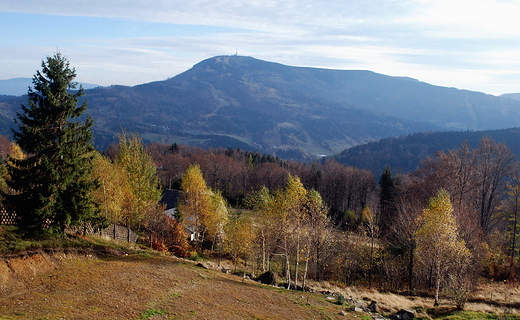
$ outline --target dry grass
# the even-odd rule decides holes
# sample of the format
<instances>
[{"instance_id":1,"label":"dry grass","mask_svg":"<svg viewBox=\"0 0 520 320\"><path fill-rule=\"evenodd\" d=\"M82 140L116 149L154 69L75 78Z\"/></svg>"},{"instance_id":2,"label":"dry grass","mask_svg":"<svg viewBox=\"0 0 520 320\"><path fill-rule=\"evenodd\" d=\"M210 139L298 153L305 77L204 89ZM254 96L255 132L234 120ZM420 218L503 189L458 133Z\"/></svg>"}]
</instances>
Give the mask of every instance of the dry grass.
<instances>
[{"instance_id":1,"label":"dry grass","mask_svg":"<svg viewBox=\"0 0 520 320\"><path fill-rule=\"evenodd\" d=\"M417 316L423 318L431 318L431 315L426 314L426 310L431 309L434 303L433 298L414 296L406 296L390 293L383 293L373 290L357 287L348 287L336 286L326 282L310 282L311 286L320 291L329 291L343 294L347 299L351 298L354 300L370 302L375 300L382 312L386 314L396 312L401 309L412 309L419 310ZM511 314L520 315L520 287L518 284L500 283L492 283L488 282L480 285L472 295L470 301L465 305L465 310L486 313L492 313L498 315L506 315ZM442 307L454 307L453 303L447 300L441 300Z\"/></svg>"},{"instance_id":2,"label":"dry grass","mask_svg":"<svg viewBox=\"0 0 520 320\"><path fill-rule=\"evenodd\" d=\"M136 255L135 254L84 260L73 259L63 260L59 268L27 279L15 291L5 292L0 297L0 319L176 319L355 319L356 315L340 316L339 312L346 309L329 301L322 295L291 291L261 285L253 281L214 270L198 267L193 263L166 256L159 257Z\"/></svg>"},{"instance_id":3,"label":"dry grass","mask_svg":"<svg viewBox=\"0 0 520 320\"><path fill-rule=\"evenodd\" d=\"M338 314L348 306L339 306L323 295L292 291L260 285L256 282L220 272L217 267L206 269L196 266L193 262L166 256L156 256L152 253L141 252L127 255L115 248L102 250L106 255L101 259L81 251L77 254L54 252L52 257L24 257L9 263L19 270L10 276L9 282L0 268L0 319L212 319L357 319L370 317L368 315L349 313L345 317ZM376 301L383 314L390 314L404 308L418 310L417 316L423 319L438 318L432 314L433 299L426 297L410 297L357 287L347 287L334 285L327 282L311 282L307 284L316 290L334 292L368 305L372 301ZM520 286L509 283L482 283L467 305L466 310L493 313L497 315L514 314L520 314ZM454 310L450 301L442 301L444 310ZM458 319L484 319L478 315L469 315ZM231 270L232 265L224 261L220 264ZM206 262L205 266L211 266L212 262Z\"/></svg>"}]
</instances>

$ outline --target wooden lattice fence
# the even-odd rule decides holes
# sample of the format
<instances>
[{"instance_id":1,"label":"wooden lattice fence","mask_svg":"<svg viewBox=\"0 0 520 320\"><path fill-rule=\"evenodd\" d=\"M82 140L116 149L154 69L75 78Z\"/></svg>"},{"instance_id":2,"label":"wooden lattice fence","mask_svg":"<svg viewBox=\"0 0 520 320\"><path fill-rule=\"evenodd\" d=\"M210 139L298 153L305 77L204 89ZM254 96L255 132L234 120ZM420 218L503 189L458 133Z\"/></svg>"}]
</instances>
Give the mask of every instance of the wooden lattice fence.
<instances>
[{"instance_id":1,"label":"wooden lattice fence","mask_svg":"<svg viewBox=\"0 0 520 320\"><path fill-rule=\"evenodd\" d=\"M128 242L132 243L136 243L138 238L138 234L137 234L129 228L121 225L113 224L106 228L102 229L96 228L90 225L86 224L85 225L73 228L68 228L66 231L70 233L73 233L85 235L92 235L101 237L107 239Z\"/></svg>"},{"instance_id":2,"label":"wooden lattice fence","mask_svg":"<svg viewBox=\"0 0 520 320\"><path fill-rule=\"evenodd\" d=\"M16 214L8 212L4 208L0 207L0 225L17 225L18 221Z\"/></svg>"},{"instance_id":3,"label":"wooden lattice fence","mask_svg":"<svg viewBox=\"0 0 520 320\"><path fill-rule=\"evenodd\" d=\"M113 224L108 227L104 229L96 228L86 223L85 225L77 227L71 228L67 228L66 232L79 234L86 235L93 235L102 237L108 239L136 243L138 236L135 232L125 226ZM4 208L0 207L0 225L18 225L18 219L16 214L8 212Z\"/></svg>"}]
</instances>

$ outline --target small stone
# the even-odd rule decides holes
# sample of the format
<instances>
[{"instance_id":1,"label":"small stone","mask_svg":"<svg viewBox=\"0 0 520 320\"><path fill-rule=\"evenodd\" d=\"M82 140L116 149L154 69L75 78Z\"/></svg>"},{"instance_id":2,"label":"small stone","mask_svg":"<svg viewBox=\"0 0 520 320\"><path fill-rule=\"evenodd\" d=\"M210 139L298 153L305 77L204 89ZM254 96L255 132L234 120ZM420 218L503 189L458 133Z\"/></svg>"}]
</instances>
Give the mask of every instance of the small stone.
<instances>
[{"instance_id":1,"label":"small stone","mask_svg":"<svg viewBox=\"0 0 520 320\"><path fill-rule=\"evenodd\" d=\"M363 309L357 306L354 305L350 307L350 310L354 312L363 312Z\"/></svg>"}]
</instances>

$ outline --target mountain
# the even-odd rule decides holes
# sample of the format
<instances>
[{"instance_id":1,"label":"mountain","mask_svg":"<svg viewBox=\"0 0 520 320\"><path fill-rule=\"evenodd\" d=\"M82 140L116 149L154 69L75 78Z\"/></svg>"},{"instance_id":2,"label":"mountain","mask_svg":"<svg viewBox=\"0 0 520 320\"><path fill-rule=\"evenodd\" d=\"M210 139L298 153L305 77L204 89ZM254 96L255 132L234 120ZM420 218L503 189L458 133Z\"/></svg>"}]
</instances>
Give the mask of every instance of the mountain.
<instances>
[{"instance_id":1,"label":"mountain","mask_svg":"<svg viewBox=\"0 0 520 320\"><path fill-rule=\"evenodd\" d=\"M32 78L12 78L14 79L0 80L0 95L6 95L21 96L28 93L28 87L32 87ZM85 83L80 83L84 89L91 89L99 86L98 85Z\"/></svg>"},{"instance_id":2,"label":"mountain","mask_svg":"<svg viewBox=\"0 0 520 320\"><path fill-rule=\"evenodd\" d=\"M339 154L331 157L340 163L346 164L363 169L371 170L376 176L380 174L386 166L390 166L393 172L400 172L404 173L414 171L419 167L421 160L430 156L434 156L437 151L444 151L458 149L465 140L471 148L476 148L483 137L489 137L498 143L504 143L518 157L520 157L520 128L512 128L510 129L475 131L441 132L422 132L404 136L387 138L378 141L356 146L345 150Z\"/></svg>"},{"instance_id":3,"label":"mountain","mask_svg":"<svg viewBox=\"0 0 520 320\"><path fill-rule=\"evenodd\" d=\"M113 139L113 134L123 129L140 132L145 140L169 143L185 143L207 147L228 147L259 151L288 159L312 159L319 155L332 155L350 147L387 137L398 136L424 131L497 129L520 126L520 101L481 93L435 86L409 78L387 76L368 71L336 70L296 67L240 56L218 56L202 61L183 73L167 80L148 83L132 87L116 86L90 89L85 91L89 104L89 112L95 120L97 145L101 147ZM0 97L0 114L12 118L26 97L5 97Z\"/></svg>"},{"instance_id":4,"label":"mountain","mask_svg":"<svg viewBox=\"0 0 520 320\"><path fill-rule=\"evenodd\" d=\"M507 93L509 94L504 94L500 95L500 97L513 99L516 100L520 100L520 93Z\"/></svg>"}]
</instances>

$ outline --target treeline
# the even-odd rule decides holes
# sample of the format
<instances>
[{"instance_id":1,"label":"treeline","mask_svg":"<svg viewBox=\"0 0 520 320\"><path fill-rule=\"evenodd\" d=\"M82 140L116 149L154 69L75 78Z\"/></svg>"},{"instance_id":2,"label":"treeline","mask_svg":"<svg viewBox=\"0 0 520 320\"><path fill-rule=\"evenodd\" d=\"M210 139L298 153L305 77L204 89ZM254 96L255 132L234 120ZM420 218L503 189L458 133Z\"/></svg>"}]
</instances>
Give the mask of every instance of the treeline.
<instances>
[{"instance_id":1,"label":"treeline","mask_svg":"<svg viewBox=\"0 0 520 320\"><path fill-rule=\"evenodd\" d=\"M205 149L175 144L170 145L154 143L148 146L149 153L158 167L158 175L164 188L176 188L180 186L182 176L189 166L193 164L198 164L203 172L206 182L211 188L221 191L223 195L232 206L242 206L245 198L252 192L260 190L263 186L270 190L275 190L283 188L288 174L297 175L306 188L317 190L322 196L329 207L331 214L338 223L349 223L348 217L360 214L363 208L367 206L376 189L376 183L374 175L369 171L341 165L334 161L330 161L323 163L306 164L294 161L283 160L274 156L253 152L221 148L215 149ZM109 155L113 153L110 148L106 151Z\"/></svg>"},{"instance_id":2,"label":"treeline","mask_svg":"<svg viewBox=\"0 0 520 320\"><path fill-rule=\"evenodd\" d=\"M437 151L446 151L449 149L455 149L461 143L465 141L472 147L477 147L480 140L484 137L489 137L498 142L506 144L516 156L520 154L520 128L512 128L510 129L475 131L426 132L420 132L403 136L386 138L380 140L352 147L343 151L339 154L331 157L340 163L349 165L379 173L389 164L395 172L411 172L417 170L422 160L428 157L434 156Z\"/></svg>"},{"instance_id":3,"label":"treeline","mask_svg":"<svg viewBox=\"0 0 520 320\"><path fill-rule=\"evenodd\" d=\"M182 221L190 195L183 186L186 171L196 167L208 193L217 194L234 205L226 214L218 214L211 227L205 224L206 218L193 218L201 210L190 210L190 221L200 221L201 225L190 230L215 230L210 238L194 238L195 248L228 254L234 261L240 261L257 271L276 271L285 278L288 286L302 287L308 279L339 281L348 284L360 284L398 291L435 290L437 299L440 293L449 296L461 307L481 276L497 280L515 279L520 271L518 261L518 164L513 154L505 145L484 137L475 149L466 144L424 160L419 169L409 174L394 175L389 167L384 170L378 180L369 172L329 161L324 163L304 164L238 150L224 149L205 150L188 146L152 144L147 148L159 168L158 173L164 186L181 188L184 192L179 207L178 220Z\"/></svg>"}]
</instances>

